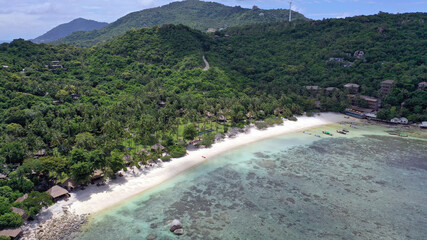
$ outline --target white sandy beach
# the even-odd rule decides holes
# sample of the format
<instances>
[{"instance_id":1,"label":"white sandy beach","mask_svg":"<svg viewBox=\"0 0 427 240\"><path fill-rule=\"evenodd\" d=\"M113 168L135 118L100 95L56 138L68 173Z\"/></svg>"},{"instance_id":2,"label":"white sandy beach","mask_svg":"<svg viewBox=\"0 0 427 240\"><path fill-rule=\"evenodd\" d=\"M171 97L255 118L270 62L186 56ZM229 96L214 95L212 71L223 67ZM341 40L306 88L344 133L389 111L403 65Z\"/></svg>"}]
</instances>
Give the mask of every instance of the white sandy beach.
<instances>
[{"instance_id":1,"label":"white sandy beach","mask_svg":"<svg viewBox=\"0 0 427 240\"><path fill-rule=\"evenodd\" d=\"M61 201L47 210L54 214L62 211L62 206L68 206L70 211L79 214L95 213L116 205L172 178L194 166L208 160L216 155L247 144L265 139L290 133L335 123L346 120L342 114L328 113L323 113L314 117L299 117L297 122L287 120L281 125L271 127L265 130L258 130L252 127L249 133L237 135L235 138L226 138L223 142L215 143L211 148L199 149L194 151L190 151L188 156L163 163L161 166L155 168L142 170L128 171L123 176L111 181L107 184L103 186L92 185L83 190L79 190L71 194L69 201Z\"/></svg>"}]
</instances>

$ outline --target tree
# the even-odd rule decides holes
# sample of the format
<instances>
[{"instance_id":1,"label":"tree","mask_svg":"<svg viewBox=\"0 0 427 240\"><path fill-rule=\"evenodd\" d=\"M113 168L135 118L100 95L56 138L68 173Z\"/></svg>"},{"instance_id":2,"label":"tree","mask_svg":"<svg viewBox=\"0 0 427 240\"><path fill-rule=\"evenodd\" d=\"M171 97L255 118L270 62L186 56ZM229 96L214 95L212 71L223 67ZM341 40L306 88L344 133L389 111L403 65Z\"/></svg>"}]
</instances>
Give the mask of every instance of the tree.
<instances>
[{"instance_id":1,"label":"tree","mask_svg":"<svg viewBox=\"0 0 427 240\"><path fill-rule=\"evenodd\" d=\"M6 158L6 162L9 163L21 163L24 157L24 151L21 144L17 141L15 141L10 143L6 143L1 147L0 152L0 154L4 156Z\"/></svg>"},{"instance_id":2,"label":"tree","mask_svg":"<svg viewBox=\"0 0 427 240\"><path fill-rule=\"evenodd\" d=\"M48 193L44 192L32 191L28 196L28 198L24 200L22 204L24 209L29 216L33 217L37 215L43 207L47 207L53 204L53 201L51 197Z\"/></svg>"},{"instance_id":3,"label":"tree","mask_svg":"<svg viewBox=\"0 0 427 240\"><path fill-rule=\"evenodd\" d=\"M23 136L25 131L23 127L20 124L16 123L11 123L6 126L6 132L9 134L13 135L15 137L19 137Z\"/></svg>"},{"instance_id":4,"label":"tree","mask_svg":"<svg viewBox=\"0 0 427 240\"><path fill-rule=\"evenodd\" d=\"M197 132L196 127L192 124L188 125L186 125L184 129L184 134L183 132L184 139L188 140L192 140L197 136Z\"/></svg>"},{"instance_id":5,"label":"tree","mask_svg":"<svg viewBox=\"0 0 427 240\"><path fill-rule=\"evenodd\" d=\"M113 151L112 153L111 151L111 157L109 157L108 162L109 166L112 171L113 175L114 174L123 169L125 166L124 162L122 157L123 157L121 153L117 151Z\"/></svg>"},{"instance_id":6,"label":"tree","mask_svg":"<svg viewBox=\"0 0 427 240\"><path fill-rule=\"evenodd\" d=\"M93 172L93 169L92 164L91 164L87 162L78 162L71 166L70 171L73 178L76 182L80 184L87 183L89 180L90 176Z\"/></svg>"},{"instance_id":7,"label":"tree","mask_svg":"<svg viewBox=\"0 0 427 240\"><path fill-rule=\"evenodd\" d=\"M106 167L107 163L105 153L100 150L96 150L89 152L87 158L88 162L90 162L93 166L94 169L102 169Z\"/></svg>"},{"instance_id":8,"label":"tree","mask_svg":"<svg viewBox=\"0 0 427 240\"><path fill-rule=\"evenodd\" d=\"M6 213L11 212L11 205L9 199L5 197L0 196L0 215L2 215Z\"/></svg>"},{"instance_id":9,"label":"tree","mask_svg":"<svg viewBox=\"0 0 427 240\"><path fill-rule=\"evenodd\" d=\"M10 173L8 177L9 177L8 185L14 190L17 190L24 193L30 192L34 187L34 183L25 177L25 172L19 168L18 167L17 171Z\"/></svg>"},{"instance_id":10,"label":"tree","mask_svg":"<svg viewBox=\"0 0 427 240\"><path fill-rule=\"evenodd\" d=\"M87 161L86 156L86 154L84 150L80 148L76 148L76 149L71 150L70 154L71 156L71 161L72 163L85 162Z\"/></svg>"},{"instance_id":11,"label":"tree","mask_svg":"<svg viewBox=\"0 0 427 240\"><path fill-rule=\"evenodd\" d=\"M18 227L22 225L23 224L23 220L19 214L12 212L1 215L0 216L0 228L13 227Z\"/></svg>"},{"instance_id":12,"label":"tree","mask_svg":"<svg viewBox=\"0 0 427 240\"><path fill-rule=\"evenodd\" d=\"M67 159L60 157L54 157L48 156L50 157L44 157L40 158L40 162L41 161L43 165L44 171L51 172L53 171L54 172L60 175L60 174L68 172L69 167L69 163L67 160Z\"/></svg>"},{"instance_id":13,"label":"tree","mask_svg":"<svg viewBox=\"0 0 427 240\"><path fill-rule=\"evenodd\" d=\"M81 148L88 150L90 150L94 148L95 144L95 140L94 136L91 133L87 132L83 132L85 133L81 133L77 134L75 139L76 143L76 147Z\"/></svg>"}]
</instances>

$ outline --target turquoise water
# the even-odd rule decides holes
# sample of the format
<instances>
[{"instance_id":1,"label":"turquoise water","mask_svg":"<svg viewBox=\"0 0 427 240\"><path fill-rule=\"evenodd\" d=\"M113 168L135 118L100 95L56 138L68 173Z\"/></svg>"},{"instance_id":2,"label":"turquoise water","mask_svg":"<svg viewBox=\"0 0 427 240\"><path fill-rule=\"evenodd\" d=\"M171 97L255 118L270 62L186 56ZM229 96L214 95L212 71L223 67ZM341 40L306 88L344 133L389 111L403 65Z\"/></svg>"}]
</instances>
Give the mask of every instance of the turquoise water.
<instances>
[{"instance_id":1,"label":"turquoise water","mask_svg":"<svg viewBox=\"0 0 427 240\"><path fill-rule=\"evenodd\" d=\"M376 127L362 127L356 130L351 129L350 135L318 138L301 133L296 133L251 144L215 157L183 174L113 209L104 212L95 216L85 230L77 239L194 239L427 239L427 141L385 135L383 129ZM184 226L185 235L176 237L168 230L170 221L179 218ZM331 126L324 129L334 132L341 126ZM317 134L320 129L310 131Z\"/></svg>"}]
</instances>

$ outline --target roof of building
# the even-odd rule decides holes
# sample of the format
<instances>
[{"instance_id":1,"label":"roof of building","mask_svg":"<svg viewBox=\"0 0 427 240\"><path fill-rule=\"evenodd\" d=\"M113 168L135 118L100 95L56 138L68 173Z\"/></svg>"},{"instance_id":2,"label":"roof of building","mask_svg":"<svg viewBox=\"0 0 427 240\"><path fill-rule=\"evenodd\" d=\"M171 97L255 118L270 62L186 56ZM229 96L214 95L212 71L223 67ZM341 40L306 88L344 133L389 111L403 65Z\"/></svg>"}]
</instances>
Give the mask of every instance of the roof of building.
<instances>
[{"instance_id":1,"label":"roof of building","mask_svg":"<svg viewBox=\"0 0 427 240\"><path fill-rule=\"evenodd\" d=\"M150 148L153 150L155 150L159 149L164 150L165 148L165 147L158 143L154 145Z\"/></svg>"},{"instance_id":2,"label":"roof of building","mask_svg":"<svg viewBox=\"0 0 427 240\"><path fill-rule=\"evenodd\" d=\"M0 172L0 179L4 179L8 177L4 174L1 174Z\"/></svg>"},{"instance_id":3,"label":"roof of building","mask_svg":"<svg viewBox=\"0 0 427 240\"><path fill-rule=\"evenodd\" d=\"M143 154L141 153L149 154L149 151L145 149L142 149L138 151L137 154Z\"/></svg>"},{"instance_id":4,"label":"roof of building","mask_svg":"<svg viewBox=\"0 0 427 240\"><path fill-rule=\"evenodd\" d=\"M328 87L324 90L328 91L332 91L337 88L334 87Z\"/></svg>"},{"instance_id":5,"label":"roof of building","mask_svg":"<svg viewBox=\"0 0 427 240\"><path fill-rule=\"evenodd\" d=\"M350 88L356 88L361 87L357 84L353 83L348 83L344 85L344 87L348 88L352 87Z\"/></svg>"},{"instance_id":6,"label":"roof of building","mask_svg":"<svg viewBox=\"0 0 427 240\"><path fill-rule=\"evenodd\" d=\"M394 82L394 80L384 80L386 81L382 81L381 84L393 84Z\"/></svg>"},{"instance_id":7,"label":"roof of building","mask_svg":"<svg viewBox=\"0 0 427 240\"><path fill-rule=\"evenodd\" d=\"M311 90L318 90L319 88L319 86L306 86L306 89Z\"/></svg>"},{"instance_id":8,"label":"roof of building","mask_svg":"<svg viewBox=\"0 0 427 240\"><path fill-rule=\"evenodd\" d=\"M373 97L362 95L360 95L360 98L365 100L366 101L370 101L375 102L373 101L378 101L378 99Z\"/></svg>"},{"instance_id":9,"label":"roof of building","mask_svg":"<svg viewBox=\"0 0 427 240\"><path fill-rule=\"evenodd\" d=\"M28 198L28 194L24 194L24 195L20 197L16 200L15 201L14 203L23 202L24 200Z\"/></svg>"},{"instance_id":10,"label":"roof of building","mask_svg":"<svg viewBox=\"0 0 427 240\"><path fill-rule=\"evenodd\" d=\"M72 178L68 178L65 182L61 184L63 188L64 187L69 189L73 189L76 188L77 184Z\"/></svg>"},{"instance_id":11,"label":"roof of building","mask_svg":"<svg viewBox=\"0 0 427 240\"><path fill-rule=\"evenodd\" d=\"M52 198L56 198L69 194L69 192L65 189L57 185L54 186L48 190L47 191L50 195Z\"/></svg>"},{"instance_id":12,"label":"roof of building","mask_svg":"<svg viewBox=\"0 0 427 240\"><path fill-rule=\"evenodd\" d=\"M44 156L46 154L46 150L44 149L43 149L39 151L34 155L37 156Z\"/></svg>"},{"instance_id":13,"label":"roof of building","mask_svg":"<svg viewBox=\"0 0 427 240\"><path fill-rule=\"evenodd\" d=\"M20 208L13 207L11 208L12 212L19 214L22 218L23 217L26 215L25 210L24 210Z\"/></svg>"},{"instance_id":14,"label":"roof of building","mask_svg":"<svg viewBox=\"0 0 427 240\"><path fill-rule=\"evenodd\" d=\"M21 234L22 233L22 229L19 227L17 228L11 228L5 229L1 231L0 232L0 236L5 236L13 238L15 238Z\"/></svg>"},{"instance_id":15,"label":"roof of building","mask_svg":"<svg viewBox=\"0 0 427 240\"><path fill-rule=\"evenodd\" d=\"M132 162L133 159L131 155L125 155L124 154L123 159L126 163L128 163Z\"/></svg>"},{"instance_id":16,"label":"roof of building","mask_svg":"<svg viewBox=\"0 0 427 240\"><path fill-rule=\"evenodd\" d=\"M421 82L417 85L422 86L427 86L427 82Z\"/></svg>"},{"instance_id":17,"label":"roof of building","mask_svg":"<svg viewBox=\"0 0 427 240\"><path fill-rule=\"evenodd\" d=\"M98 170L95 170L91 178L91 180L96 180L102 178L103 176L104 175L102 170L96 169Z\"/></svg>"}]
</instances>

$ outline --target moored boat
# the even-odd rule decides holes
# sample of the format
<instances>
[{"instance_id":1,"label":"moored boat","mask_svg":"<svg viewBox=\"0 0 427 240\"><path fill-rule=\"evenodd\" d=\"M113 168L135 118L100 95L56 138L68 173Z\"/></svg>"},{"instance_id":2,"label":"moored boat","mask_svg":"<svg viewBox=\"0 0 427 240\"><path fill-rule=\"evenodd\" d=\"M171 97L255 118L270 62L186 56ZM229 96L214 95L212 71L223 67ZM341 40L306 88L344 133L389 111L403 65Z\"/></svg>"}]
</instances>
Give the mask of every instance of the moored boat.
<instances>
[{"instance_id":1,"label":"moored boat","mask_svg":"<svg viewBox=\"0 0 427 240\"><path fill-rule=\"evenodd\" d=\"M346 135L347 133L346 132L337 130L336 132L341 134Z\"/></svg>"},{"instance_id":2,"label":"moored boat","mask_svg":"<svg viewBox=\"0 0 427 240\"><path fill-rule=\"evenodd\" d=\"M333 136L333 134L327 131L322 131L322 133L326 135Z\"/></svg>"}]
</instances>

